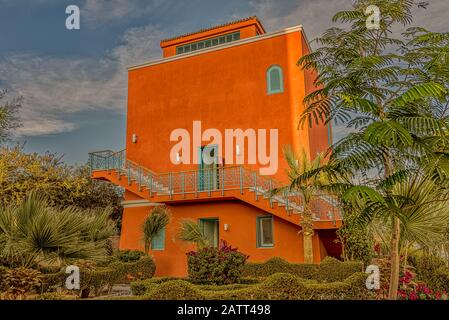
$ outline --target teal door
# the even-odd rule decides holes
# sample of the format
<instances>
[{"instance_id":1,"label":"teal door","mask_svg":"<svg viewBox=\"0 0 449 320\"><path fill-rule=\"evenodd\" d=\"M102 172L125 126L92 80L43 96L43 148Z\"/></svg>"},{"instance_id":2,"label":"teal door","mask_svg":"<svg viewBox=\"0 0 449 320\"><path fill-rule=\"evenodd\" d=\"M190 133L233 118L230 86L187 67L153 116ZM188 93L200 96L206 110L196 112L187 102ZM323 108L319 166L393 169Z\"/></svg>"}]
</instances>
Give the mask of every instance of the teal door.
<instances>
[{"instance_id":1,"label":"teal door","mask_svg":"<svg viewBox=\"0 0 449 320\"><path fill-rule=\"evenodd\" d=\"M199 147L199 159L200 161L199 166L198 183L198 187L199 191L205 191L214 190L218 189L219 184L218 159L218 145L210 145L210 146Z\"/></svg>"}]
</instances>

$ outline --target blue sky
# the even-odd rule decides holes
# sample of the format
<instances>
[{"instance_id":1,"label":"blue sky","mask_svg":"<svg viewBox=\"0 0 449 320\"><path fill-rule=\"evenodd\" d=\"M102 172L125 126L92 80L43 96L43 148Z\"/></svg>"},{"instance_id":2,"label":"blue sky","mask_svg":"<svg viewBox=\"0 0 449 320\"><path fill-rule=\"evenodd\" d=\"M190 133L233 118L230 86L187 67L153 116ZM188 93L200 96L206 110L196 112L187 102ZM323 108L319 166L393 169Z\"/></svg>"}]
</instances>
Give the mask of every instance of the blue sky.
<instances>
[{"instance_id":1,"label":"blue sky","mask_svg":"<svg viewBox=\"0 0 449 320\"><path fill-rule=\"evenodd\" d=\"M26 151L53 152L63 155L65 162L83 164L89 151L107 148L117 150L124 147L127 91L126 67L160 57L159 41L164 38L256 14L269 32L302 23L310 40L330 26L330 18L336 11L350 7L351 0L192 0L186 1L154 0L0 0L0 87L9 89L10 97L20 95L25 98L21 113L23 127L17 131L15 141L26 141ZM416 10L416 24L440 32L449 31L449 0L430 0L430 7L426 10ZM65 8L72 3L80 7L81 13L81 30L70 31L65 28ZM335 128L337 136L344 133L344 128Z\"/></svg>"}]
</instances>

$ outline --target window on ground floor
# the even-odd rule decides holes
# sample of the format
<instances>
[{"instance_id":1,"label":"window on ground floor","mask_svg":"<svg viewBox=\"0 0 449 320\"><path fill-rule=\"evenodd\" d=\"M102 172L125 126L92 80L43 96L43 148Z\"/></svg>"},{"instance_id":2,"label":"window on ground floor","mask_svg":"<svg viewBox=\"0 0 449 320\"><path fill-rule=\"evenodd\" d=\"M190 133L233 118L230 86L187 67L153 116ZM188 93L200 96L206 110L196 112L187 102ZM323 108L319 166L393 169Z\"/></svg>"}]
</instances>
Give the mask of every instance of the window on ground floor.
<instances>
[{"instance_id":1,"label":"window on ground floor","mask_svg":"<svg viewBox=\"0 0 449 320\"><path fill-rule=\"evenodd\" d=\"M151 245L151 249L154 250L164 250L165 246L165 226L152 240Z\"/></svg>"},{"instance_id":2,"label":"window on ground floor","mask_svg":"<svg viewBox=\"0 0 449 320\"><path fill-rule=\"evenodd\" d=\"M271 247L274 245L273 228L273 217L271 216L260 216L262 217L257 217L257 227L256 225L257 231L257 247Z\"/></svg>"},{"instance_id":3,"label":"window on ground floor","mask_svg":"<svg viewBox=\"0 0 449 320\"><path fill-rule=\"evenodd\" d=\"M217 247L219 242L219 220L215 218L206 218L204 219L200 219L200 226L204 235L212 246Z\"/></svg>"}]
</instances>

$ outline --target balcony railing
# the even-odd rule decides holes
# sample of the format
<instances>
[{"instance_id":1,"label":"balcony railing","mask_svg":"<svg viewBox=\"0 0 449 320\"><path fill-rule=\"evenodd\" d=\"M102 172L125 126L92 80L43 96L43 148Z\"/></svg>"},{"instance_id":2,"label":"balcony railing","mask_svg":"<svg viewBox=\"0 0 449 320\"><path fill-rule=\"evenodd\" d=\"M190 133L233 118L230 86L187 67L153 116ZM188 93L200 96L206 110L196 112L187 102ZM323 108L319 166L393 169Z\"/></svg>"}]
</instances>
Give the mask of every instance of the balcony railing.
<instances>
[{"instance_id":1,"label":"balcony railing","mask_svg":"<svg viewBox=\"0 0 449 320\"><path fill-rule=\"evenodd\" d=\"M256 199L265 198L273 208L273 203L277 202L278 206L283 206L288 214L303 212L303 200L299 193L284 187L285 185L274 179L262 176L241 166L222 166L214 168L197 170L163 173L156 173L127 159L125 150L117 152L108 150L97 152L89 153L89 163L91 171L104 170L117 172L121 176L126 176L129 184L134 180L141 190L145 189L149 191L150 196L155 193L168 196L193 194L197 195L202 192L210 195L214 192L220 192L223 197L227 190L239 190L242 194L245 190L254 192ZM323 221L332 221L342 219L335 197L321 193L316 195L311 205L316 219ZM279 193L272 194L273 189L281 189Z\"/></svg>"}]
</instances>

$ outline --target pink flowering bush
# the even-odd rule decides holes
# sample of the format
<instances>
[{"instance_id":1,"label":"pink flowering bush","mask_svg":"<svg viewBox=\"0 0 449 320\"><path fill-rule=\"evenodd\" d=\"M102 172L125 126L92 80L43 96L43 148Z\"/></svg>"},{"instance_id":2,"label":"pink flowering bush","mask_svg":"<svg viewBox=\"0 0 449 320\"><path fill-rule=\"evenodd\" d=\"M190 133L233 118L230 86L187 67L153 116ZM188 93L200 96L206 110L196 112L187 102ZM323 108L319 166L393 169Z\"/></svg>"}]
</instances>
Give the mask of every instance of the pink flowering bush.
<instances>
[{"instance_id":1,"label":"pink flowering bush","mask_svg":"<svg viewBox=\"0 0 449 320\"><path fill-rule=\"evenodd\" d=\"M236 283L241 276L243 266L248 258L248 256L238 251L237 248L233 248L223 240L221 240L218 248L212 247L206 247L196 251L187 252L188 272L190 280L195 283L214 284L220 285Z\"/></svg>"},{"instance_id":2,"label":"pink flowering bush","mask_svg":"<svg viewBox=\"0 0 449 320\"><path fill-rule=\"evenodd\" d=\"M400 287L398 291L398 299L405 300L448 300L448 295L446 291L439 291L428 288L426 284L422 283L418 283L414 281L415 275L408 271L406 271L400 279Z\"/></svg>"}]
</instances>

